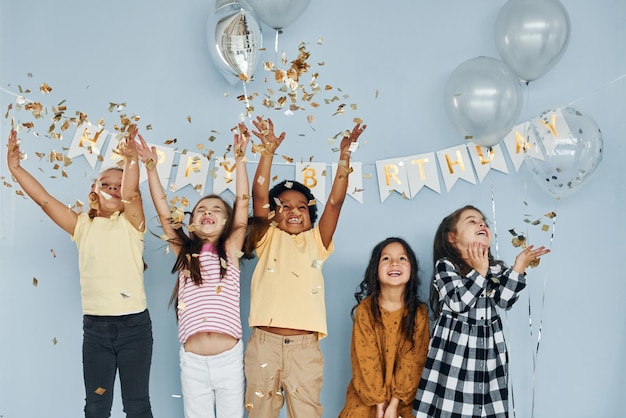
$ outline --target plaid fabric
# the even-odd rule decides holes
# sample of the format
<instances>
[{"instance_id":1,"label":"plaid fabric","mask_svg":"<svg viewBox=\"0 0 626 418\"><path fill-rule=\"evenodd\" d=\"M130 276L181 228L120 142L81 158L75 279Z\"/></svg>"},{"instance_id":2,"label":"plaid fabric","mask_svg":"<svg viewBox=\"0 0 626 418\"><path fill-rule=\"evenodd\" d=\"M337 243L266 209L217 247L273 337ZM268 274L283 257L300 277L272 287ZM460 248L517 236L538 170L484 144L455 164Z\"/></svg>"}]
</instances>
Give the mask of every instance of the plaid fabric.
<instances>
[{"instance_id":1,"label":"plaid fabric","mask_svg":"<svg viewBox=\"0 0 626 418\"><path fill-rule=\"evenodd\" d=\"M519 296L519 292L525 287L525 277L501 264L492 265L486 279L473 270L466 276L459 275L450 260L442 259L435 264L435 285L439 292L441 305L441 314L436 322L430 344L427 358L414 405L414 412L419 417L457 418L474 417L508 417L507 365L508 359L502 324L496 308L510 309Z\"/></svg>"}]
</instances>

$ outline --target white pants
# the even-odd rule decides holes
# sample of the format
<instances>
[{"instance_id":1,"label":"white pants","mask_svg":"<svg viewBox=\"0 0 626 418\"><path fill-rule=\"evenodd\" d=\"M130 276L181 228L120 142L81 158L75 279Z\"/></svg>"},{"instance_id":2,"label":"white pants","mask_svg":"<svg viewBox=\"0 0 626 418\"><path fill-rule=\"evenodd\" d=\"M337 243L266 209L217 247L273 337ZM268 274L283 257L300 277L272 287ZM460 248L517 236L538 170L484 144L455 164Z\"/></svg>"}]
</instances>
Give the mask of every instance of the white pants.
<instances>
[{"instance_id":1,"label":"white pants","mask_svg":"<svg viewBox=\"0 0 626 418\"><path fill-rule=\"evenodd\" d=\"M243 366L243 344L241 339L233 348L223 353L211 356L204 356L184 351L184 347L181 346L180 353L181 383L185 418L244 418L244 394L245 384Z\"/></svg>"}]
</instances>

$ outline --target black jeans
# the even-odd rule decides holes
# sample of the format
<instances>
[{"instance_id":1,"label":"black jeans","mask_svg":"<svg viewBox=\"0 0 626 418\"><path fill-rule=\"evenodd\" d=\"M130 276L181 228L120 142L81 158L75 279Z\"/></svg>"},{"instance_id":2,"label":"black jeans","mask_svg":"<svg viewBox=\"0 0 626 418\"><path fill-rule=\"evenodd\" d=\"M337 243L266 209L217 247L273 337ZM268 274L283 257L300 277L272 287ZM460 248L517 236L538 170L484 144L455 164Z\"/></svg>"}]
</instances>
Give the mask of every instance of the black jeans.
<instances>
[{"instance_id":1,"label":"black jeans","mask_svg":"<svg viewBox=\"0 0 626 418\"><path fill-rule=\"evenodd\" d=\"M153 345L152 326L149 312L146 310L140 313L118 316L103 316L83 315L83 370L86 395L86 401L84 410L86 418L109 418L113 400L113 390L117 369L119 373L124 411L128 418L152 418L149 394L149 379Z\"/></svg>"}]
</instances>

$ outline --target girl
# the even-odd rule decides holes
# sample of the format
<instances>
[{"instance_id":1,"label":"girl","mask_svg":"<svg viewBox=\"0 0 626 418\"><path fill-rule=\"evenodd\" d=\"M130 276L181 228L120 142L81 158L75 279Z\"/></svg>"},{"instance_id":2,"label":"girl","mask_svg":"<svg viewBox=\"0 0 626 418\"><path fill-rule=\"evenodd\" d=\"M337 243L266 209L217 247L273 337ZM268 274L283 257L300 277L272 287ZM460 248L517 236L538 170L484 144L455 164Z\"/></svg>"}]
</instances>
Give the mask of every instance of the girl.
<instances>
[{"instance_id":1,"label":"girl","mask_svg":"<svg viewBox=\"0 0 626 418\"><path fill-rule=\"evenodd\" d=\"M143 277L143 261L144 213L138 186L139 180L138 157L134 139L137 132L135 125L130 125L117 151L124 157L124 169L111 168L102 172L92 187L89 197L90 212L78 215L49 194L37 180L20 165L20 153L16 131L12 129L9 137L7 159L10 172L30 198L59 226L71 235L78 249L83 314L83 366L86 401L84 409L86 418L109 417L112 405L115 375L119 371L123 404L127 417L140 418L152 418L149 396L149 378L153 344L151 320L147 308Z\"/></svg>"},{"instance_id":2,"label":"girl","mask_svg":"<svg viewBox=\"0 0 626 418\"><path fill-rule=\"evenodd\" d=\"M155 167L157 159L156 148L148 146L140 134L138 150L147 170L149 187L159 220L177 258L172 271L178 273L178 280L173 292L171 302L177 305L178 333L181 344L180 352L181 380L185 418L206 417L244 417L244 385L242 328L240 316L240 281L239 259L245 235L248 215L248 183L244 155L248 139L248 132L244 123L239 123L240 134L234 134L234 151L236 163L236 196L234 212L230 205L217 195L204 196L193 208L188 228L189 236L185 233L180 222L173 219Z\"/></svg>"},{"instance_id":3,"label":"girl","mask_svg":"<svg viewBox=\"0 0 626 418\"><path fill-rule=\"evenodd\" d=\"M351 310L354 322L351 346L352 378L347 390L345 406L338 417L343 418L386 418L411 417L412 406L422 370L424 366L429 338L429 329L426 305L419 300L418 292L420 281L416 256L407 242L400 238L388 238L374 247L359 291L355 295L358 304Z\"/></svg>"},{"instance_id":4,"label":"girl","mask_svg":"<svg viewBox=\"0 0 626 418\"><path fill-rule=\"evenodd\" d=\"M434 271L431 289L430 303L436 320L426 362L414 407L418 417L508 417L507 363L508 359L501 321L496 308L510 309L517 300L526 283L525 272L531 261L551 251L543 247L528 246L518 255L512 268L507 268L503 262L494 260L490 252L491 233L481 212L473 206L464 206L443 219L436 232L433 248Z\"/></svg>"}]
</instances>

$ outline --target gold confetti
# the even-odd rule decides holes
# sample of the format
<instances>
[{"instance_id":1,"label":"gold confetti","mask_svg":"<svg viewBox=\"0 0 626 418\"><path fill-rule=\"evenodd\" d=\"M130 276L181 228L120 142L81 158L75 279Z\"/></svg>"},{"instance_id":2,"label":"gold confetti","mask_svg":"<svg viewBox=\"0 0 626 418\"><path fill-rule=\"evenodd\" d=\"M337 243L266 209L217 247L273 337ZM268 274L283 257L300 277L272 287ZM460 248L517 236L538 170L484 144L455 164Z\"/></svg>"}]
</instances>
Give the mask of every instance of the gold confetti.
<instances>
[{"instance_id":1,"label":"gold confetti","mask_svg":"<svg viewBox=\"0 0 626 418\"><path fill-rule=\"evenodd\" d=\"M52 339L53 345L57 345L58 341L56 337L55 337Z\"/></svg>"},{"instance_id":2,"label":"gold confetti","mask_svg":"<svg viewBox=\"0 0 626 418\"><path fill-rule=\"evenodd\" d=\"M312 268L316 268L317 269L321 268L323 261L319 259L314 259L311 265Z\"/></svg>"},{"instance_id":3,"label":"gold confetti","mask_svg":"<svg viewBox=\"0 0 626 418\"><path fill-rule=\"evenodd\" d=\"M98 387L95 391L95 393L99 395L103 395L106 391L107 390L101 387Z\"/></svg>"},{"instance_id":4,"label":"gold confetti","mask_svg":"<svg viewBox=\"0 0 626 418\"><path fill-rule=\"evenodd\" d=\"M530 261L529 265L532 269L533 268L537 267L540 263L540 258L536 258Z\"/></svg>"},{"instance_id":5,"label":"gold confetti","mask_svg":"<svg viewBox=\"0 0 626 418\"><path fill-rule=\"evenodd\" d=\"M184 310L186 308L186 304L184 302L180 301L177 306L177 309L182 310Z\"/></svg>"},{"instance_id":6,"label":"gold confetti","mask_svg":"<svg viewBox=\"0 0 626 418\"><path fill-rule=\"evenodd\" d=\"M219 284L216 288L215 292L217 293L215 294L220 294L222 289L222 286L220 285Z\"/></svg>"},{"instance_id":7,"label":"gold confetti","mask_svg":"<svg viewBox=\"0 0 626 418\"><path fill-rule=\"evenodd\" d=\"M50 249L50 251L53 256L53 258L56 258L56 254L54 250L55 249Z\"/></svg>"},{"instance_id":8,"label":"gold confetti","mask_svg":"<svg viewBox=\"0 0 626 418\"><path fill-rule=\"evenodd\" d=\"M35 277L33 277L32 284L35 287L39 286L38 285L38 279Z\"/></svg>"},{"instance_id":9,"label":"gold confetti","mask_svg":"<svg viewBox=\"0 0 626 418\"><path fill-rule=\"evenodd\" d=\"M42 83L40 86L40 91L45 94L47 94L51 92L52 90L52 88L46 83Z\"/></svg>"}]
</instances>

